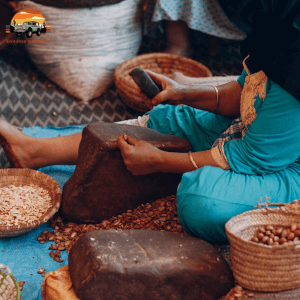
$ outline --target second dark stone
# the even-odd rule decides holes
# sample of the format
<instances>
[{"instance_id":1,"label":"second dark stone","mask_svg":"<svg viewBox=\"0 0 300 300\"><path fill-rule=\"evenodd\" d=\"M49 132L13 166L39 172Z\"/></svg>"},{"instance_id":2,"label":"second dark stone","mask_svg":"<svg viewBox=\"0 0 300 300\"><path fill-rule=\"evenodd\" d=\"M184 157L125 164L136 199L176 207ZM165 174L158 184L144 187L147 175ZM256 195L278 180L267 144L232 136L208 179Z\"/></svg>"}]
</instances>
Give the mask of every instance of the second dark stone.
<instances>
[{"instance_id":1,"label":"second dark stone","mask_svg":"<svg viewBox=\"0 0 300 300\"><path fill-rule=\"evenodd\" d=\"M234 285L234 279L229 266L212 245L202 240L187 235L160 231L140 230L102 230L87 233L80 237L71 249L69 256L69 271L73 286L78 297L83 300L98 300L102 299L111 300L217 300L228 293Z\"/></svg>"}]
</instances>

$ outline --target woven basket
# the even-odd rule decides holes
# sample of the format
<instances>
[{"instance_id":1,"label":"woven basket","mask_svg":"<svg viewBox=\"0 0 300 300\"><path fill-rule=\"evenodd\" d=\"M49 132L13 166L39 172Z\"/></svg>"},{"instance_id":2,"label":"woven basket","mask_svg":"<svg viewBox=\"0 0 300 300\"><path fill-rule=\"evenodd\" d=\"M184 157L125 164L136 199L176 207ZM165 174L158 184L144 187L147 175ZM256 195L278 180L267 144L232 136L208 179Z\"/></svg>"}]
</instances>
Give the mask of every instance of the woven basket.
<instances>
[{"instance_id":1,"label":"woven basket","mask_svg":"<svg viewBox=\"0 0 300 300\"><path fill-rule=\"evenodd\" d=\"M142 112L146 112L150 109L144 104L143 96L139 91L136 84L129 74L132 69L137 68L147 69L157 73L165 75L169 77L173 76L174 72L181 72L183 75L191 77L211 77L212 75L209 69L200 63L195 61L194 60L179 56L165 53L153 53L149 54L143 54L127 60L117 67L114 74L114 79L117 90L122 99L127 105L136 110Z\"/></svg>"},{"instance_id":2,"label":"woven basket","mask_svg":"<svg viewBox=\"0 0 300 300\"><path fill-rule=\"evenodd\" d=\"M232 269L235 278L240 285L251 290L266 292L274 292L298 288L300 287L300 243L288 244L273 246L255 243L250 241L258 232L259 228L265 225L280 226L290 226L294 223L300 224L300 200L296 200L289 204L263 204L263 206L280 206L276 208L268 208L254 210L243 213L232 218L226 223L225 228L230 244L231 252Z\"/></svg>"},{"instance_id":3,"label":"woven basket","mask_svg":"<svg viewBox=\"0 0 300 300\"><path fill-rule=\"evenodd\" d=\"M13 169L4 169L0 170L0 188L10 185L20 186L21 185L28 185L32 184L43 188L48 191L52 200L52 207L38 220L29 222L25 225L9 226L0 226L0 237L11 237L20 235L28 232L34 229L47 222L59 209L61 202L62 198L62 194L61 189L58 183L51 177L39 171L34 170L30 169L21 169L15 168Z\"/></svg>"},{"instance_id":4,"label":"woven basket","mask_svg":"<svg viewBox=\"0 0 300 300\"><path fill-rule=\"evenodd\" d=\"M2 295L1 299L6 300L19 300L20 298L20 290L19 285L17 281L13 276L11 273L10 269L6 266L2 264L0 264L0 295Z\"/></svg>"}]
</instances>

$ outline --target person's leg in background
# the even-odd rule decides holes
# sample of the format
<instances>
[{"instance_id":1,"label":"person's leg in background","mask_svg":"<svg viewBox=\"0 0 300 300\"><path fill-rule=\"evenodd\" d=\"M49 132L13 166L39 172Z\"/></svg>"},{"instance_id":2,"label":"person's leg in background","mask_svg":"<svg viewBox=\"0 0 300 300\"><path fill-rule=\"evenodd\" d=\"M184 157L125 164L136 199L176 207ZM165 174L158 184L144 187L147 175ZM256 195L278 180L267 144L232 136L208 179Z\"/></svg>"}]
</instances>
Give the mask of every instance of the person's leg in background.
<instances>
[{"instance_id":1,"label":"person's leg in background","mask_svg":"<svg viewBox=\"0 0 300 300\"><path fill-rule=\"evenodd\" d=\"M190 30L198 31L207 35L207 43L206 47L208 56L216 56L220 53L221 38L232 40L243 40L246 35L233 23L229 19L219 4L217 0L171 0L145 0L144 7L144 33L155 39L160 32L166 32L167 42L166 53L175 54L192 57L192 47L190 37ZM201 44L204 39L200 39Z\"/></svg>"},{"instance_id":2,"label":"person's leg in background","mask_svg":"<svg viewBox=\"0 0 300 300\"><path fill-rule=\"evenodd\" d=\"M166 23L167 46L164 52L167 53L178 55L186 57L192 57L192 47L189 41L189 29L187 25L184 21L180 20L176 21L171 21L167 20ZM207 54L214 57L219 55L220 51L221 43L221 39L211 35L207 35Z\"/></svg>"},{"instance_id":3,"label":"person's leg in background","mask_svg":"<svg viewBox=\"0 0 300 300\"><path fill-rule=\"evenodd\" d=\"M164 52L177 55L189 57L192 53L192 50L190 44L189 45L188 30L189 30L187 25L184 21L180 20L176 21L172 21L168 20L166 23L167 45L167 47Z\"/></svg>"}]
</instances>

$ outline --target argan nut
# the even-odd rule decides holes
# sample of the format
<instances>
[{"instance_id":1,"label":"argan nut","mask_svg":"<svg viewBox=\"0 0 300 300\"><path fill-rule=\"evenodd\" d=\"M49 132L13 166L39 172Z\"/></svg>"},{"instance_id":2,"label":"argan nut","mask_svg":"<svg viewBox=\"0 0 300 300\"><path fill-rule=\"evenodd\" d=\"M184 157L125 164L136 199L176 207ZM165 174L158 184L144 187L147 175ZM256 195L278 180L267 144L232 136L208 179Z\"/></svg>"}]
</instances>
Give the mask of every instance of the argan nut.
<instances>
[{"instance_id":1,"label":"argan nut","mask_svg":"<svg viewBox=\"0 0 300 300\"><path fill-rule=\"evenodd\" d=\"M244 289L239 285L236 285L238 286L235 286L234 291L236 292L240 292Z\"/></svg>"},{"instance_id":2,"label":"argan nut","mask_svg":"<svg viewBox=\"0 0 300 300\"><path fill-rule=\"evenodd\" d=\"M290 229L292 230L290 231L295 231L296 230L298 226L297 223L294 223L292 224Z\"/></svg>"},{"instance_id":3,"label":"argan nut","mask_svg":"<svg viewBox=\"0 0 300 300\"><path fill-rule=\"evenodd\" d=\"M265 233L265 230L262 226L260 229L259 227L259 232L264 233Z\"/></svg>"},{"instance_id":4,"label":"argan nut","mask_svg":"<svg viewBox=\"0 0 300 300\"><path fill-rule=\"evenodd\" d=\"M275 242L273 243L278 242L279 242L279 238L280 239L278 236L274 236L273 241Z\"/></svg>"},{"instance_id":5,"label":"argan nut","mask_svg":"<svg viewBox=\"0 0 300 300\"><path fill-rule=\"evenodd\" d=\"M51 244L50 249L52 250L56 250L57 248L58 247L53 244Z\"/></svg>"},{"instance_id":6,"label":"argan nut","mask_svg":"<svg viewBox=\"0 0 300 300\"><path fill-rule=\"evenodd\" d=\"M270 231L274 229L274 227L270 225L268 225L264 228L267 230L271 230Z\"/></svg>"},{"instance_id":7,"label":"argan nut","mask_svg":"<svg viewBox=\"0 0 300 300\"><path fill-rule=\"evenodd\" d=\"M283 229L282 227L278 227L276 231L276 234L280 235L282 233ZM299 232L300 234L300 231Z\"/></svg>"},{"instance_id":8,"label":"argan nut","mask_svg":"<svg viewBox=\"0 0 300 300\"><path fill-rule=\"evenodd\" d=\"M273 239L272 238L268 238L267 243L268 245L272 245L273 243Z\"/></svg>"},{"instance_id":9,"label":"argan nut","mask_svg":"<svg viewBox=\"0 0 300 300\"><path fill-rule=\"evenodd\" d=\"M280 238L279 243L282 244L286 243L287 241L287 239L285 238Z\"/></svg>"},{"instance_id":10,"label":"argan nut","mask_svg":"<svg viewBox=\"0 0 300 300\"><path fill-rule=\"evenodd\" d=\"M60 262L60 258L56 256L55 255L54 259L56 262Z\"/></svg>"},{"instance_id":11,"label":"argan nut","mask_svg":"<svg viewBox=\"0 0 300 300\"><path fill-rule=\"evenodd\" d=\"M20 281L19 284L20 290L22 290L25 283L25 281Z\"/></svg>"},{"instance_id":12,"label":"argan nut","mask_svg":"<svg viewBox=\"0 0 300 300\"><path fill-rule=\"evenodd\" d=\"M259 242L259 239L256 237L254 237L250 240L257 243Z\"/></svg>"},{"instance_id":13,"label":"argan nut","mask_svg":"<svg viewBox=\"0 0 300 300\"><path fill-rule=\"evenodd\" d=\"M293 240L295 236L296 235L292 232L290 232L287 236L288 241L289 240Z\"/></svg>"},{"instance_id":14,"label":"argan nut","mask_svg":"<svg viewBox=\"0 0 300 300\"><path fill-rule=\"evenodd\" d=\"M279 242L274 242L272 246L280 245L279 244Z\"/></svg>"},{"instance_id":15,"label":"argan nut","mask_svg":"<svg viewBox=\"0 0 300 300\"><path fill-rule=\"evenodd\" d=\"M265 233L265 235L269 235L267 236L271 235L272 232L269 230L268 229Z\"/></svg>"},{"instance_id":16,"label":"argan nut","mask_svg":"<svg viewBox=\"0 0 300 300\"><path fill-rule=\"evenodd\" d=\"M264 234L262 233L258 233L257 236L257 238L261 240L264 236Z\"/></svg>"},{"instance_id":17,"label":"argan nut","mask_svg":"<svg viewBox=\"0 0 300 300\"><path fill-rule=\"evenodd\" d=\"M49 254L50 256L50 257L54 259L55 255L56 254L52 251L51 250Z\"/></svg>"},{"instance_id":18,"label":"argan nut","mask_svg":"<svg viewBox=\"0 0 300 300\"><path fill-rule=\"evenodd\" d=\"M269 239L270 238L274 239L275 235L272 233L273 234L269 235Z\"/></svg>"},{"instance_id":19,"label":"argan nut","mask_svg":"<svg viewBox=\"0 0 300 300\"><path fill-rule=\"evenodd\" d=\"M281 234L281 235L282 238L286 238L288 234L287 230L285 229L284 229Z\"/></svg>"},{"instance_id":20,"label":"argan nut","mask_svg":"<svg viewBox=\"0 0 300 300\"><path fill-rule=\"evenodd\" d=\"M300 236L300 230L298 229L294 231L295 236Z\"/></svg>"},{"instance_id":21,"label":"argan nut","mask_svg":"<svg viewBox=\"0 0 300 300\"><path fill-rule=\"evenodd\" d=\"M262 240L260 240L264 243L268 241L267 240L270 238L268 236L264 236Z\"/></svg>"},{"instance_id":22,"label":"argan nut","mask_svg":"<svg viewBox=\"0 0 300 300\"><path fill-rule=\"evenodd\" d=\"M45 272L45 268L40 268L40 270L39 268L37 272L40 274L43 274L41 273Z\"/></svg>"}]
</instances>

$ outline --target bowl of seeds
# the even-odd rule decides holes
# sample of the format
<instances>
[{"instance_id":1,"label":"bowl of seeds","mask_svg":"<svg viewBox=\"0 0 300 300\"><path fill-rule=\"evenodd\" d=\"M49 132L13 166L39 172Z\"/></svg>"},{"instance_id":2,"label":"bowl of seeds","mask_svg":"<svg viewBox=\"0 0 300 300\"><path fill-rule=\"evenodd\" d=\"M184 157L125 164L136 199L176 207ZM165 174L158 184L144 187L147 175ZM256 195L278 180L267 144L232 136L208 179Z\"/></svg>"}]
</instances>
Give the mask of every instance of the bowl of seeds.
<instances>
[{"instance_id":1,"label":"bowl of seeds","mask_svg":"<svg viewBox=\"0 0 300 300\"><path fill-rule=\"evenodd\" d=\"M256 209L243 213L232 218L225 224L225 230L230 243L232 268L235 279L242 286L250 290L265 292L275 292L293 289L300 287L300 204L300 200L295 200L289 204L279 203L259 203ZM270 206L278 206L274 208L270 208ZM261 207L266 206L266 208Z\"/></svg>"},{"instance_id":2,"label":"bowl of seeds","mask_svg":"<svg viewBox=\"0 0 300 300\"><path fill-rule=\"evenodd\" d=\"M16 168L12 169L4 169L0 170L0 238L17 236L28 232L47 222L59 209L62 198L62 193L59 184L51 177L39 171L28 169L21 169Z\"/></svg>"}]
</instances>

